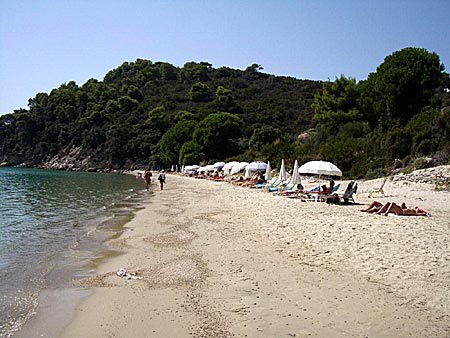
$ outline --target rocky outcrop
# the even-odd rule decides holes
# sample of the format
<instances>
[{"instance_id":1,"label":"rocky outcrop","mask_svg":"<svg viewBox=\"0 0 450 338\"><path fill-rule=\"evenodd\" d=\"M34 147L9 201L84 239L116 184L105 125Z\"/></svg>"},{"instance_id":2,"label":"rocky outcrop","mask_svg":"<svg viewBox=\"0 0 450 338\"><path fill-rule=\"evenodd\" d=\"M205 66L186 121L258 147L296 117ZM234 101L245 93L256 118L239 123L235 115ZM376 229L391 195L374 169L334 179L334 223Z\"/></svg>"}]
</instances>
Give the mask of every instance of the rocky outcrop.
<instances>
[{"instance_id":1,"label":"rocky outcrop","mask_svg":"<svg viewBox=\"0 0 450 338\"><path fill-rule=\"evenodd\" d=\"M44 169L48 169L70 171L98 172L106 173L109 172L122 172L125 170L115 170L104 167L98 167L92 166L91 160L91 156L86 156L84 153L83 155L81 147L73 147L67 149L56 155L52 157L41 165L37 166L32 166Z\"/></svg>"},{"instance_id":2,"label":"rocky outcrop","mask_svg":"<svg viewBox=\"0 0 450 338\"><path fill-rule=\"evenodd\" d=\"M41 167L47 169L61 170L80 171L88 171L89 167L88 168L89 158L81 158L80 154L81 150L81 147L73 147L51 158L47 161L43 163Z\"/></svg>"},{"instance_id":3,"label":"rocky outcrop","mask_svg":"<svg viewBox=\"0 0 450 338\"><path fill-rule=\"evenodd\" d=\"M394 181L407 181L411 182L420 183L434 184L437 190L445 190L450 191L450 164L441 166L430 168L417 170L410 173L401 173L396 175L391 179Z\"/></svg>"}]
</instances>

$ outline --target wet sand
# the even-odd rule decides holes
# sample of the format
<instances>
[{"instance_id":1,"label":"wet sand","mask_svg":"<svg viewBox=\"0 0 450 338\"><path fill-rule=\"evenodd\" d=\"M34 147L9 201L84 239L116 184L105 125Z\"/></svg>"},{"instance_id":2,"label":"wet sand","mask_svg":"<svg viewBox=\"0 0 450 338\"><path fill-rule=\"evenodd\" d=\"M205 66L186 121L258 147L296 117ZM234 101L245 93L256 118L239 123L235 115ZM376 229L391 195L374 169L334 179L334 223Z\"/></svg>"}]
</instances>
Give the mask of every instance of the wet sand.
<instances>
[{"instance_id":1,"label":"wet sand","mask_svg":"<svg viewBox=\"0 0 450 338\"><path fill-rule=\"evenodd\" d=\"M450 192L436 191L433 184L387 181L384 188L385 197L376 191L383 180L361 182L355 198L359 205L335 205L301 201L224 183L168 175L165 191L159 191L154 183L155 198L128 223L122 236L109 242L111 249L124 251L122 255L115 257L100 265L96 274L79 282L77 286L94 292L76 307L74 319L64 330L62 337L361 337L450 337ZM422 207L432 213L433 217L389 217L359 212L363 207L375 199L381 202L393 201ZM134 273L142 279L126 279L115 275L120 267Z\"/></svg>"}]
</instances>

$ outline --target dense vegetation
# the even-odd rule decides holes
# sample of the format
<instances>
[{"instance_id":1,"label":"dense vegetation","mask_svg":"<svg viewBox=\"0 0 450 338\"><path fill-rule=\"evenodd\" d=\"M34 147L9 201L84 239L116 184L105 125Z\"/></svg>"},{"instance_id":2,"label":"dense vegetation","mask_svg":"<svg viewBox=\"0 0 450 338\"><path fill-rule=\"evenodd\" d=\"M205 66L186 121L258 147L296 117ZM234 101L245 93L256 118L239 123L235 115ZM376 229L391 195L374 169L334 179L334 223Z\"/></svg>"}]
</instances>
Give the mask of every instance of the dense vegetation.
<instances>
[{"instance_id":1,"label":"dense vegetation","mask_svg":"<svg viewBox=\"0 0 450 338\"><path fill-rule=\"evenodd\" d=\"M242 71L225 67L214 69L211 64L190 62L179 68L167 63L138 59L132 63L127 62L107 73L102 81L91 79L81 86L69 81L48 93L39 93L29 101L29 109L19 109L10 114L0 116L0 161L10 165L43 166L56 159L66 163L66 167L124 169L146 166L164 166L212 162L219 160L270 160L273 165L278 165L282 157L289 162L297 159L301 162L313 159L329 160L337 164L347 176L357 177L382 175L397 162L423 166L425 162L431 165L450 163L450 80L437 54L416 48L407 48L388 56L380 66L364 82L342 76L333 82L319 82L264 74L260 65L254 64Z\"/></svg>"}]
</instances>

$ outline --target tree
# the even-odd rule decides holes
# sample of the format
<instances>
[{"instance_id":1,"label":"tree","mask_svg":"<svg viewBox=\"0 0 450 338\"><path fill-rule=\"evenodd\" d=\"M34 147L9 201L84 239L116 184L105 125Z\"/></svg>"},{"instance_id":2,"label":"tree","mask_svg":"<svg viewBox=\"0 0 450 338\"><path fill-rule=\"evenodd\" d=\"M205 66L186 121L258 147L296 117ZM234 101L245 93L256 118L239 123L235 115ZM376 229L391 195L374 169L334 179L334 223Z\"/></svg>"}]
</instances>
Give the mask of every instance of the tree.
<instances>
[{"instance_id":1,"label":"tree","mask_svg":"<svg viewBox=\"0 0 450 338\"><path fill-rule=\"evenodd\" d=\"M134 135L131 126L123 124L125 125L117 125L113 126L108 130L107 134L108 146L106 151L109 156L108 166L111 167L121 166L125 164L130 155L129 141Z\"/></svg>"},{"instance_id":2,"label":"tree","mask_svg":"<svg viewBox=\"0 0 450 338\"><path fill-rule=\"evenodd\" d=\"M442 109L437 119L434 120L432 124L432 133L433 137L432 141L433 143L432 145L434 161L437 164L450 164L450 107L447 106L447 108Z\"/></svg>"},{"instance_id":3,"label":"tree","mask_svg":"<svg viewBox=\"0 0 450 338\"><path fill-rule=\"evenodd\" d=\"M176 113L173 120L174 123L177 123L182 121L195 120L195 118L194 114L188 111L181 111L177 113Z\"/></svg>"},{"instance_id":4,"label":"tree","mask_svg":"<svg viewBox=\"0 0 450 338\"><path fill-rule=\"evenodd\" d=\"M192 139L192 135L198 123L192 120L187 120L179 122L167 131L163 136L160 143L160 156L165 165L169 165L178 163L181 148L184 143Z\"/></svg>"},{"instance_id":5,"label":"tree","mask_svg":"<svg viewBox=\"0 0 450 338\"><path fill-rule=\"evenodd\" d=\"M232 93L232 91L222 86L218 86L215 93L215 107L221 111L232 111L233 109L236 105L233 98Z\"/></svg>"},{"instance_id":6,"label":"tree","mask_svg":"<svg viewBox=\"0 0 450 338\"><path fill-rule=\"evenodd\" d=\"M124 89L126 89L126 95L132 99L136 100L137 101L141 101L143 100L143 96L139 89L136 86L132 85Z\"/></svg>"},{"instance_id":7,"label":"tree","mask_svg":"<svg viewBox=\"0 0 450 338\"><path fill-rule=\"evenodd\" d=\"M253 74L255 74L263 70L264 68L260 65L255 63L247 67L245 71L248 73Z\"/></svg>"},{"instance_id":8,"label":"tree","mask_svg":"<svg viewBox=\"0 0 450 338\"><path fill-rule=\"evenodd\" d=\"M360 119L360 114L357 106L360 95L355 79L347 78L343 75L342 75L333 82L325 82L323 85L323 90L321 94L316 94L312 107L314 110L314 118L317 122L327 129L327 133L337 133L338 126L346 123Z\"/></svg>"},{"instance_id":9,"label":"tree","mask_svg":"<svg viewBox=\"0 0 450 338\"><path fill-rule=\"evenodd\" d=\"M170 125L169 117L165 107L163 106L157 106L148 113L148 117L146 121L147 125L153 129L154 129L158 130L162 132L168 129Z\"/></svg>"},{"instance_id":10,"label":"tree","mask_svg":"<svg viewBox=\"0 0 450 338\"><path fill-rule=\"evenodd\" d=\"M435 90L441 83L444 67L440 62L439 56L435 53L431 53L422 48L415 48L409 47L396 52L386 57L383 63L378 67L376 72L369 74L367 81L362 83L363 109L367 120L371 122L372 126L379 125L384 131L396 125L404 125L415 115L428 105Z\"/></svg>"},{"instance_id":11,"label":"tree","mask_svg":"<svg viewBox=\"0 0 450 338\"><path fill-rule=\"evenodd\" d=\"M186 83L191 83L194 81L206 81L210 79L208 75L212 70L212 64L205 62L195 63L197 62L187 62L183 67L180 72L180 76L182 80Z\"/></svg>"},{"instance_id":12,"label":"tree","mask_svg":"<svg viewBox=\"0 0 450 338\"><path fill-rule=\"evenodd\" d=\"M185 143L184 143L180 149L179 162L182 165L186 165L199 163L205 159L205 155L202 151L202 147L197 143L194 141L189 141Z\"/></svg>"},{"instance_id":13,"label":"tree","mask_svg":"<svg viewBox=\"0 0 450 338\"><path fill-rule=\"evenodd\" d=\"M118 103L119 109L123 111L124 112L128 113L135 109L138 105L138 101L129 97L130 96L122 96L118 99Z\"/></svg>"},{"instance_id":14,"label":"tree","mask_svg":"<svg viewBox=\"0 0 450 338\"><path fill-rule=\"evenodd\" d=\"M299 148L299 144L295 142L291 139L287 139L283 140L277 140L269 144L264 145L260 151L261 156L266 159L270 159L270 162L273 166L281 164L281 160L285 158L285 161L293 163L298 157L299 152L300 154Z\"/></svg>"},{"instance_id":15,"label":"tree","mask_svg":"<svg viewBox=\"0 0 450 338\"><path fill-rule=\"evenodd\" d=\"M193 84L189 92L189 99L193 102L207 102L211 100L212 94L210 88L205 84L200 82L196 82L198 83Z\"/></svg>"},{"instance_id":16,"label":"tree","mask_svg":"<svg viewBox=\"0 0 450 338\"><path fill-rule=\"evenodd\" d=\"M327 141L321 144L319 150L320 158L326 159L334 163L338 163L340 169L344 172L349 173L353 177L359 177L365 174L352 169L354 168L358 168L358 162L367 162L365 150L373 145L368 144L366 136L358 137L358 130L362 135L365 128L364 123L360 122L352 122L345 125L345 127L335 136L330 137ZM354 128L355 130L350 130Z\"/></svg>"},{"instance_id":17,"label":"tree","mask_svg":"<svg viewBox=\"0 0 450 338\"><path fill-rule=\"evenodd\" d=\"M170 64L165 62L159 62L154 64L159 67L161 76L161 79L164 80L170 81L171 80L177 80L178 75L177 74L177 68Z\"/></svg>"},{"instance_id":18,"label":"tree","mask_svg":"<svg viewBox=\"0 0 450 338\"><path fill-rule=\"evenodd\" d=\"M252 149L258 152L264 145L272 143L276 140L281 138L282 134L280 130L271 126L264 125L264 126L254 130L253 134L249 140L249 144Z\"/></svg>"},{"instance_id":19,"label":"tree","mask_svg":"<svg viewBox=\"0 0 450 338\"><path fill-rule=\"evenodd\" d=\"M420 113L415 115L407 124L404 128L409 137L412 141L412 153L416 155L427 155L431 154L432 150L432 145L434 142L435 137L439 137L432 132L432 127L437 119L439 118L439 113L437 110L428 107L427 109L423 109Z\"/></svg>"},{"instance_id":20,"label":"tree","mask_svg":"<svg viewBox=\"0 0 450 338\"><path fill-rule=\"evenodd\" d=\"M223 159L232 155L237 150L230 147L230 139L237 139L241 134L243 125L242 121L238 116L227 113L218 113L216 114L210 114L199 123L193 135L193 140L202 147L207 160L212 159Z\"/></svg>"}]
</instances>

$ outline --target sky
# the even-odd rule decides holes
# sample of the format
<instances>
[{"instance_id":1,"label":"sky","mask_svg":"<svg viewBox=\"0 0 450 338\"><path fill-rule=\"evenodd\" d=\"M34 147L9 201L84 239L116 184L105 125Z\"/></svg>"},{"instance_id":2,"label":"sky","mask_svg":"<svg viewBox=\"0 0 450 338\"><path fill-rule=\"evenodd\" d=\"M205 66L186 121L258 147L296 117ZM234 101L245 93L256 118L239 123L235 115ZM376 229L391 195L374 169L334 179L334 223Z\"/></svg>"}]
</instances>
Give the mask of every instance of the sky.
<instances>
[{"instance_id":1,"label":"sky","mask_svg":"<svg viewBox=\"0 0 450 338\"><path fill-rule=\"evenodd\" d=\"M187 62L209 62L215 68L225 66L242 70L255 63L261 65L264 73L314 80L334 80L342 74L362 81L381 64L386 56L407 47L419 47L438 54L447 71L450 72L450 0L209 0L94 0L0 0L0 114L28 107L28 100L40 92L48 93L62 84L74 80L80 87L90 78L101 80L108 71L116 68L126 61L133 62L138 58L166 62L181 67Z\"/></svg>"}]
</instances>

